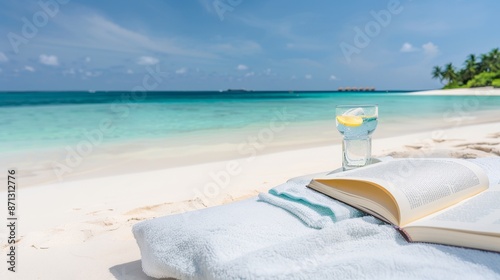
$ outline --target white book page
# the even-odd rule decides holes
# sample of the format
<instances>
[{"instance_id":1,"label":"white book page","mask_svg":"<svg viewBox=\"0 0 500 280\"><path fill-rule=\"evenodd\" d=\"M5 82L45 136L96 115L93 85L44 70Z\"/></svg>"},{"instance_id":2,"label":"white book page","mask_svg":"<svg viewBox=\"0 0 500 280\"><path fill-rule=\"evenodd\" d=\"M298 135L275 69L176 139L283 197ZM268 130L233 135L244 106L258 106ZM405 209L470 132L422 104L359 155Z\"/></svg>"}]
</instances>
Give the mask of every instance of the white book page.
<instances>
[{"instance_id":1,"label":"white book page","mask_svg":"<svg viewBox=\"0 0 500 280\"><path fill-rule=\"evenodd\" d=\"M486 233L500 235L500 157L493 158L483 158L470 161L478 165L485 171L489 178L490 186L488 190L447 209L441 211L408 225L409 227L418 226L448 228Z\"/></svg>"},{"instance_id":2,"label":"white book page","mask_svg":"<svg viewBox=\"0 0 500 280\"><path fill-rule=\"evenodd\" d=\"M500 184L500 157L496 156L498 157L489 157L467 160L477 165L483 169L486 173L489 179L490 184L490 188L494 188L499 186Z\"/></svg>"},{"instance_id":3,"label":"white book page","mask_svg":"<svg viewBox=\"0 0 500 280\"><path fill-rule=\"evenodd\" d=\"M480 232L484 234L500 236L500 185L497 185L495 188L479 194L450 208L444 210L408 225L408 227L421 226L428 227L447 228L465 231Z\"/></svg>"},{"instance_id":4,"label":"white book page","mask_svg":"<svg viewBox=\"0 0 500 280\"><path fill-rule=\"evenodd\" d=\"M389 191L397 200L400 211L401 225L405 224L455 204L488 188L489 182L483 170L475 164L463 160L451 159L397 159L392 161L381 163L375 165L346 172L331 175L331 177L367 180L375 182Z\"/></svg>"}]
</instances>

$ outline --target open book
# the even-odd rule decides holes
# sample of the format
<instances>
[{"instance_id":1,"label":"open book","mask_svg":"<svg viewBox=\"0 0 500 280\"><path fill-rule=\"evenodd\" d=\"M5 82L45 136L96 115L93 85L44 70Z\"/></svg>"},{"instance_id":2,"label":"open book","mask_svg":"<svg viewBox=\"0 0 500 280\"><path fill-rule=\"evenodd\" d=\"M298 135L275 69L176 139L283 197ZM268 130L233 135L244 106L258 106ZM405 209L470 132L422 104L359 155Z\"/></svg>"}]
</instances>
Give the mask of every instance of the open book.
<instances>
[{"instance_id":1,"label":"open book","mask_svg":"<svg viewBox=\"0 0 500 280\"><path fill-rule=\"evenodd\" d=\"M313 179L307 186L379 218L396 226L406 237L409 241L415 241L437 243L481 249L500 252L500 182L490 183L484 170L475 164L465 160L453 159L396 159L391 161L384 162L344 172Z\"/></svg>"}]
</instances>

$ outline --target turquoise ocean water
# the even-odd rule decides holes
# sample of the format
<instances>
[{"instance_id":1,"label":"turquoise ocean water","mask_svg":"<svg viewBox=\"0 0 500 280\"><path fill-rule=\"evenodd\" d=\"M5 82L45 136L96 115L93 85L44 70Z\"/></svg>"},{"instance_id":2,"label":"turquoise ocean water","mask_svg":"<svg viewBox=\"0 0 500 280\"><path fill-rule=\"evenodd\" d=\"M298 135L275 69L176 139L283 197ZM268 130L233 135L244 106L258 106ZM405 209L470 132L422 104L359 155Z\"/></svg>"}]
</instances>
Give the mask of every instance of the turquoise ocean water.
<instances>
[{"instance_id":1,"label":"turquoise ocean water","mask_svg":"<svg viewBox=\"0 0 500 280\"><path fill-rule=\"evenodd\" d=\"M379 118L387 123L396 122L403 123L409 120L446 119L452 122L454 118L465 116L482 111L500 111L500 96L419 96L411 95L406 92L150 92L142 96L135 96L128 92L1 92L0 97L0 152L57 146L75 143L104 124L113 128L105 133L104 142L124 141L142 139L178 137L191 132L204 132L213 134L267 124L279 112L284 110L295 117L289 121L300 123L334 120L335 111L334 106L340 104L379 104Z\"/></svg>"}]
</instances>

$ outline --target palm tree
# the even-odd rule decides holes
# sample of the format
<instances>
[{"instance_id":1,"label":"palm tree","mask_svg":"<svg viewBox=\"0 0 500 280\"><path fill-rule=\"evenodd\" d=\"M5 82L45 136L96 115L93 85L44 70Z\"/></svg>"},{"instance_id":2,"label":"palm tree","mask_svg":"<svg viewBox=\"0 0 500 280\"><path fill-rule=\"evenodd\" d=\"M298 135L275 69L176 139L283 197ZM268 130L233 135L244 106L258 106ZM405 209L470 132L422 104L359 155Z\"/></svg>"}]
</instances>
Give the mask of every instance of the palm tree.
<instances>
[{"instance_id":1,"label":"palm tree","mask_svg":"<svg viewBox=\"0 0 500 280\"><path fill-rule=\"evenodd\" d=\"M443 76L443 72L440 66L434 66L432 73L432 78L435 79L439 79L442 84L442 82L444 77Z\"/></svg>"},{"instance_id":2,"label":"palm tree","mask_svg":"<svg viewBox=\"0 0 500 280\"><path fill-rule=\"evenodd\" d=\"M491 58L490 54L481 54L481 60L479 64L479 71L482 72L491 72L493 65L492 56Z\"/></svg>"},{"instance_id":3,"label":"palm tree","mask_svg":"<svg viewBox=\"0 0 500 280\"><path fill-rule=\"evenodd\" d=\"M467 58L464 64L465 64L465 68L463 69L462 82L464 84L465 84L476 75L478 68L478 64L476 60L476 55L472 54L470 54Z\"/></svg>"},{"instance_id":4,"label":"palm tree","mask_svg":"<svg viewBox=\"0 0 500 280\"><path fill-rule=\"evenodd\" d=\"M464 87L491 85L491 77L500 77L500 48L495 48L485 54L481 54L479 57L474 54L469 54L464 62L464 67L457 69L450 63L446 64L444 67L434 66L432 70L432 78L438 79L442 82L446 82L445 88Z\"/></svg>"},{"instance_id":5,"label":"palm tree","mask_svg":"<svg viewBox=\"0 0 500 280\"><path fill-rule=\"evenodd\" d=\"M488 55L490 59L491 63L491 71L500 71L500 52L499 48L493 48Z\"/></svg>"},{"instance_id":6,"label":"palm tree","mask_svg":"<svg viewBox=\"0 0 500 280\"><path fill-rule=\"evenodd\" d=\"M445 65L445 66L443 74L443 79L447 80L449 84L450 83L456 82L457 74L455 71L455 69L452 63L449 63Z\"/></svg>"}]
</instances>

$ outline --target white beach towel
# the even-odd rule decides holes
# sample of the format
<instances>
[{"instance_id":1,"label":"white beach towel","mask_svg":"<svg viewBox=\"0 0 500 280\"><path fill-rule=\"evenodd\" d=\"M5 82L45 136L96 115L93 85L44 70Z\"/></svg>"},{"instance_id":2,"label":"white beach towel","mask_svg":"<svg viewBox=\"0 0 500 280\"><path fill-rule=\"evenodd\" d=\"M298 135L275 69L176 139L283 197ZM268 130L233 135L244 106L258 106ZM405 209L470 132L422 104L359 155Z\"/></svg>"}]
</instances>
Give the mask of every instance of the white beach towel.
<instances>
[{"instance_id":1,"label":"white beach towel","mask_svg":"<svg viewBox=\"0 0 500 280\"><path fill-rule=\"evenodd\" d=\"M133 231L141 251L143 271L151 277L171 277L183 279L392 279L398 278L413 279L473 278L490 279L500 279L500 254L491 252L435 244L409 243L391 226L341 203L304 187L315 175L293 179L256 198L221 206L144 221L135 225ZM500 158L474 160L486 170L492 183L500 183Z\"/></svg>"}]
</instances>

